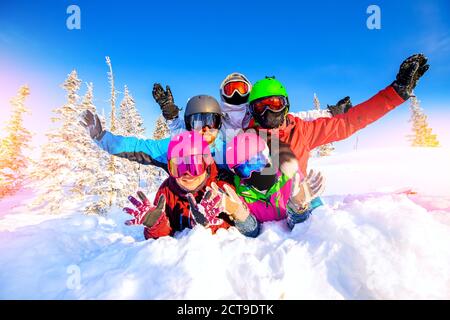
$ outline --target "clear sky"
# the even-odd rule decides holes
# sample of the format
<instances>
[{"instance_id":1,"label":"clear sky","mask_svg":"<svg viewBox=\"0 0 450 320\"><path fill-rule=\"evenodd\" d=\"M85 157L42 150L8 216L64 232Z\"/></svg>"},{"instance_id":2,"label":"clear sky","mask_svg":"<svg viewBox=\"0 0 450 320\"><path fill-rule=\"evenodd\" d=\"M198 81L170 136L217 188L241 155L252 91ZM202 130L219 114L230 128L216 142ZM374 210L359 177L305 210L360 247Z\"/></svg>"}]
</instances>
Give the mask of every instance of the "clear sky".
<instances>
[{"instance_id":1,"label":"clear sky","mask_svg":"<svg viewBox=\"0 0 450 320\"><path fill-rule=\"evenodd\" d=\"M355 1L258 1L207 0L153 1L58 0L52 1L0 0L0 125L4 124L10 113L9 101L21 84L29 84L32 92L27 104L33 111L26 123L36 134L36 143L44 142L44 134L50 125L51 110L64 103L64 91L58 87L74 67L84 82L94 82L95 104L99 110L109 111L106 54L111 57L115 74L117 91L123 91L123 85L127 84L144 118L149 133L160 110L151 96L151 89L154 82L170 83L177 104L182 107L190 96L205 93L218 97L218 88L221 81L229 72L244 72L252 82L267 75L275 75L288 88L293 112L312 108L313 93L317 94L324 107L349 94L355 104L365 100L392 82L403 59L416 52L424 52L429 58L431 68L419 84L416 93L429 117L429 121L443 144L449 144L450 106L450 6L449 0ZM377 147L404 144L410 126L408 104L405 104L359 134L359 147ZM367 7L375 3L381 8L381 30L369 30L366 25ZM77 4L81 10L81 30L70 30L66 28L67 6ZM356 136L335 145L339 151L354 146Z\"/></svg>"}]
</instances>

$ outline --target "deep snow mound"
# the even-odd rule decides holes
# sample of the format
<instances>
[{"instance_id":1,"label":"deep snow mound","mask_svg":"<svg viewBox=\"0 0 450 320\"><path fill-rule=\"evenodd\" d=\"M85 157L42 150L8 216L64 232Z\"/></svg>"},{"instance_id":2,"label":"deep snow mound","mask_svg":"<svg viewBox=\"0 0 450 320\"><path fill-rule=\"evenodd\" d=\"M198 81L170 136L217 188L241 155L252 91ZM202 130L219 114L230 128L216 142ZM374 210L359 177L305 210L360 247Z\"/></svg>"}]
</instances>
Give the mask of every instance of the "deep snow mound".
<instances>
[{"instance_id":1,"label":"deep snow mound","mask_svg":"<svg viewBox=\"0 0 450 320\"><path fill-rule=\"evenodd\" d=\"M256 239L244 238L236 229L220 230L215 236L201 227L183 231L174 238L167 237L156 240L144 241L141 227L127 227L122 224L129 217L117 210L108 218L91 216L71 215L14 228L9 225L13 216L6 216L0 224L0 298L77 299L248 299L291 299L450 298L450 221L441 218L450 211L428 211L411 200L405 195L371 195L366 197L344 197L316 210L309 222L295 227L291 233L282 222L264 224L262 234Z\"/></svg>"},{"instance_id":2,"label":"deep snow mound","mask_svg":"<svg viewBox=\"0 0 450 320\"><path fill-rule=\"evenodd\" d=\"M397 148L370 149L341 154L336 151L332 156L311 159L308 166L323 172L326 178L326 195L357 194L371 192L390 192L405 188L411 188L423 195L443 196L450 197L450 148L438 148L400 147Z\"/></svg>"},{"instance_id":3,"label":"deep snow mound","mask_svg":"<svg viewBox=\"0 0 450 320\"><path fill-rule=\"evenodd\" d=\"M327 178L327 193L323 198L325 205L315 210L311 219L289 231L284 222L264 223L261 235L255 239L245 238L236 229L220 230L215 236L201 226L179 233L173 238L167 237L156 240L144 240L141 227L128 227L123 224L129 217L119 209L112 210L106 217L88 216L75 213L62 216L36 214L25 207L15 209L0 217L0 299L30 298L41 299L388 299L450 299L450 179L448 163L449 153L447 149L432 149L411 148L361 151L312 160L309 166L322 170ZM15 199L0 203L0 208L11 207Z\"/></svg>"}]
</instances>

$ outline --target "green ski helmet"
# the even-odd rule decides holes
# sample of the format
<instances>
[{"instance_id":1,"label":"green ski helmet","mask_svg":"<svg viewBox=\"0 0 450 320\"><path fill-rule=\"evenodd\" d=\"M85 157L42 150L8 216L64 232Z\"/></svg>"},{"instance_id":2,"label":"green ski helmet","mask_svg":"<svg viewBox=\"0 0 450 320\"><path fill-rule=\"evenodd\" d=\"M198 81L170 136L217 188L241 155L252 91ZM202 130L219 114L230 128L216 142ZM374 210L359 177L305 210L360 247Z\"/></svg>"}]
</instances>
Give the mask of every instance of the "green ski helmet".
<instances>
[{"instance_id":1,"label":"green ski helmet","mask_svg":"<svg viewBox=\"0 0 450 320\"><path fill-rule=\"evenodd\" d=\"M285 122L289 109L289 101L286 89L281 82L280 82L273 77L266 77L266 78L258 81L254 84L249 97L249 109L253 117L260 126L266 129L274 129L280 127ZM263 112L257 112L256 106L258 101L264 98L275 97L281 97L285 100L283 103L283 108L278 111L272 111L272 109L267 109Z\"/></svg>"},{"instance_id":2,"label":"green ski helmet","mask_svg":"<svg viewBox=\"0 0 450 320\"><path fill-rule=\"evenodd\" d=\"M249 99L249 103L265 97L276 96L282 96L288 99L288 95L286 89L281 82L275 79L275 77L267 77L267 76L263 79L258 81L254 84L250 93Z\"/></svg>"}]
</instances>

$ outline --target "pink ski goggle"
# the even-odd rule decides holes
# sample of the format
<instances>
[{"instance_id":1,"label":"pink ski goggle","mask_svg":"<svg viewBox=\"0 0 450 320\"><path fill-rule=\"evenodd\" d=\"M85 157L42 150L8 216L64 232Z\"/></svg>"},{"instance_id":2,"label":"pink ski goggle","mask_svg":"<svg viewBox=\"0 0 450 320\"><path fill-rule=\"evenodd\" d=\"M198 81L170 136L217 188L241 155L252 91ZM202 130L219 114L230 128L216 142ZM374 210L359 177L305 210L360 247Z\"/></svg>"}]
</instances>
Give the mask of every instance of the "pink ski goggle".
<instances>
[{"instance_id":1,"label":"pink ski goggle","mask_svg":"<svg viewBox=\"0 0 450 320\"><path fill-rule=\"evenodd\" d=\"M175 178L181 178L184 174L188 173L192 176L196 177L202 174L206 171L207 165L204 158L204 155L193 155L185 157L175 157L169 160L168 167L170 175Z\"/></svg>"}]
</instances>

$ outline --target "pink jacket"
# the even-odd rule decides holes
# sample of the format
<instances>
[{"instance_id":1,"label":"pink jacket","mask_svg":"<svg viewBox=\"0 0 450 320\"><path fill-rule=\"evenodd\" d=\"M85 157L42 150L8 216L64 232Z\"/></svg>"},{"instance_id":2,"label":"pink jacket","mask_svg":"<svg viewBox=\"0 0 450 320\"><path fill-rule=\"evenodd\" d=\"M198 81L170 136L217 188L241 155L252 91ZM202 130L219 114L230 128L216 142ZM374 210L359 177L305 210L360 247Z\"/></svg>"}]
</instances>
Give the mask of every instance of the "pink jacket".
<instances>
[{"instance_id":1,"label":"pink jacket","mask_svg":"<svg viewBox=\"0 0 450 320\"><path fill-rule=\"evenodd\" d=\"M259 222L276 221L285 219L287 214L286 207L291 193L292 183L292 179L288 179L288 177L280 173L277 174L279 178L276 184L273 185L270 189L263 193L256 189L245 185L240 180L236 175L234 179L237 194L243 199L252 213Z\"/></svg>"}]
</instances>

